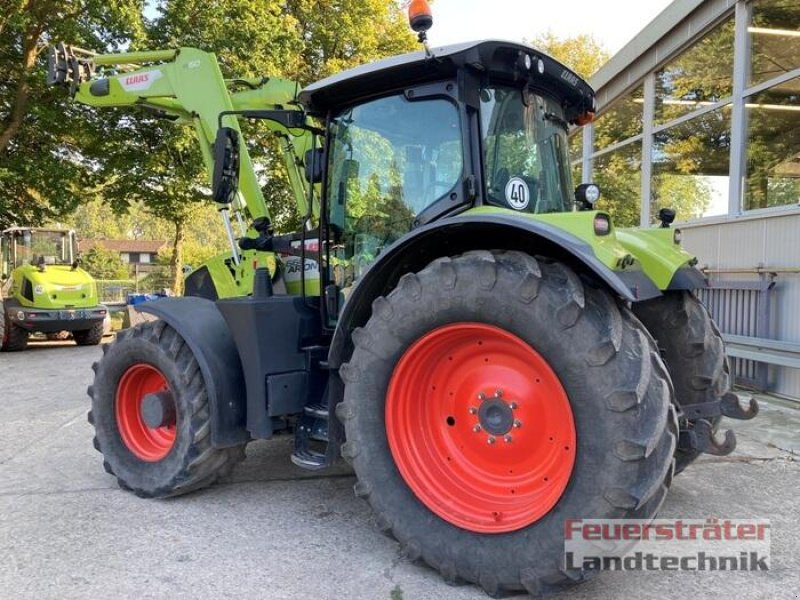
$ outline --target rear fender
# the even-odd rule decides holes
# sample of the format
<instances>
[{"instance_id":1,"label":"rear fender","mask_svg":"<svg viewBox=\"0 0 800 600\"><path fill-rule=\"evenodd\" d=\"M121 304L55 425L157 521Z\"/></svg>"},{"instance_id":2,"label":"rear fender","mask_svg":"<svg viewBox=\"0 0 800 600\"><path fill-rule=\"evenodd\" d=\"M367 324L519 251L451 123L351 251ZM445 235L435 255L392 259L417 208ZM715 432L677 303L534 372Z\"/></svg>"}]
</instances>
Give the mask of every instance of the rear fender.
<instances>
[{"instance_id":1,"label":"rear fender","mask_svg":"<svg viewBox=\"0 0 800 600\"><path fill-rule=\"evenodd\" d=\"M591 279L625 301L634 302L657 297L662 293L641 269L622 272L613 271L597 258L591 246L579 238L556 226L532 219L520 219L506 214L467 215L444 219L414 230L385 250L360 279L352 291L339 318L329 355L330 368L337 368L348 359L352 350L350 337L353 330L364 325L371 315L372 302L378 297L388 293L405 273L419 271L436 258L457 255L471 250L486 249L518 250L534 255L546 256L564 262L579 273Z\"/></svg>"},{"instance_id":2,"label":"rear fender","mask_svg":"<svg viewBox=\"0 0 800 600\"><path fill-rule=\"evenodd\" d=\"M169 298L141 304L136 307L139 312L151 314L164 321L179 333L191 350L198 363L206 385L210 408L212 444L219 449L245 443L251 439L246 427L246 392L244 376L238 351L227 325L214 302L203 298L185 297L181 298Z\"/></svg>"}]
</instances>

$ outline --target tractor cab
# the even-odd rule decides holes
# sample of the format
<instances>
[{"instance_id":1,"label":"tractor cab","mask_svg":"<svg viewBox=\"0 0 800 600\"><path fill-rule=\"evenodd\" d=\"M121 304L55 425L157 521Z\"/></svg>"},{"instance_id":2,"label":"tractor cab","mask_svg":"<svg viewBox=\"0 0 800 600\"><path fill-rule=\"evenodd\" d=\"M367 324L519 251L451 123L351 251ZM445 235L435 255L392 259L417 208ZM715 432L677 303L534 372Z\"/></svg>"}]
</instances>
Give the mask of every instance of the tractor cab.
<instances>
[{"instance_id":1,"label":"tractor cab","mask_svg":"<svg viewBox=\"0 0 800 600\"><path fill-rule=\"evenodd\" d=\"M32 266L39 269L57 265L73 265L77 256L77 243L74 231L27 228L12 228L3 232L0 241L2 245L2 279L6 280L15 269L27 266Z\"/></svg>"},{"instance_id":2,"label":"tractor cab","mask_svg":"<svg viewBox=\"0 0 800 600\"><path fill-rule=\"evenodd\" d=\"M509 42L485 41L417 52L381 61L327 78L304 89L299 98L310 114L327 123L327 172L323 202L330 230L337 237L340 261L352 261L355 279L381 251L415 228L482 204L516 213L539 214L571 212L576 206L568 154L567 133L571 124L583 124L592 118L595 100L591 88L570 70L533 48ZM350 281L336 282L346 288Z\"/></svg>"},{"instance_id":3,"label":"tractor cab","mask_svg":"<svg viewBox=\"0 0 800 600\"><path fill-rule=\"evenodd\" d=\"M569 69L534 48L510 42L480 41L409 53L348 70L308 86L298 96L310 123L325 124L315 129L324 143L306 155L306 176L321 196L320 220L312 233L302 232L304 269L290 264L285 273L290 292L324 290L323 321L333 328L357 281L384 251L414 231L482 208L512 219L570 213L579 208L591 208L592 203L575 191L569 161L567 135L570 125L582 125L592 120L596 101L591 87ZM237 185L239 137L232 128L220 128L217 143L215 198L220 204L232 201ZM277 119L275 110L260 116L249 110L245 117ZM586 185L576 190L585 195Z\"/></svg>"}]
</instances>

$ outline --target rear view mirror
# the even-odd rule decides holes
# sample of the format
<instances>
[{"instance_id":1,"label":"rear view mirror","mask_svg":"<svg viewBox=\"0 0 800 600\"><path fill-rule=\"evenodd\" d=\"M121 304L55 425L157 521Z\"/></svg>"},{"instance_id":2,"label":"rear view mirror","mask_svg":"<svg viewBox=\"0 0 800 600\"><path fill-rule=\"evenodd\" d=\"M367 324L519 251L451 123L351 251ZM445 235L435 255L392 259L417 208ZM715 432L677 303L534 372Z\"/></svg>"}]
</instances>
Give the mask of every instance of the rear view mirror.
<instances>
[{"instance_id":1,"label":"rear view mirror","mask_svg":"<svg viewBox=\"0 0 800 600\"><path fill-rule=\"evenodd\" d=\"M233 202L238 191L239 183L240 150L239 145L239 134L237 130L229 127L219 127L213 148L214 165L212 179L212 193L214 201L219 204L229 204Z\"/></svg>"},{"instance_id":2,"label":"rear view mirror","mask_svg":"<svg viewBox=\"0 0 800 600\"><path fill-rule=\"evenodd\" d=\"M304 161L305 165L305 177L308 182L312 184L321 183L324 175L325 157L324 149L318 148L319 149L310 150L305 153Z\"/></svg>"}]
</instances>

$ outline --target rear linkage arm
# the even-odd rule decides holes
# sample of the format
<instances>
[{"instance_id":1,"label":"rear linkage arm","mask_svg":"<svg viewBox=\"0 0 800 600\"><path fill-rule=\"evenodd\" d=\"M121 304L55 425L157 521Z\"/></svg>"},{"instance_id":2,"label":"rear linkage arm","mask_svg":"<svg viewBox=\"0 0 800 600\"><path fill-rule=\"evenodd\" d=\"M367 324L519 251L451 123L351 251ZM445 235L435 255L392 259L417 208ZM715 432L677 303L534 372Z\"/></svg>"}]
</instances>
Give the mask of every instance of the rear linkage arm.
<instances>
[{"instance_id":1,"label":"rear linkage arm","mask_svg":"<svg viewBox=\"0 0 800 600\"><path fill-rule=\"evenodd\" d=\"M687 424L686 428L681 427L679 442L679 448L697 451L717 456L724 456L730 454L735 448L737 443L735 433L729 429L725 432L723 441L718 441L713 431L712 419L723 416L740 420L750 420L758 414L759 408L757 401L751 397L748 409L742 407L736 394L729 392L716 401L682 406L681 408ZM688 420L693 421L693 426L688 428Z\"/></svg>"}]
</instances>

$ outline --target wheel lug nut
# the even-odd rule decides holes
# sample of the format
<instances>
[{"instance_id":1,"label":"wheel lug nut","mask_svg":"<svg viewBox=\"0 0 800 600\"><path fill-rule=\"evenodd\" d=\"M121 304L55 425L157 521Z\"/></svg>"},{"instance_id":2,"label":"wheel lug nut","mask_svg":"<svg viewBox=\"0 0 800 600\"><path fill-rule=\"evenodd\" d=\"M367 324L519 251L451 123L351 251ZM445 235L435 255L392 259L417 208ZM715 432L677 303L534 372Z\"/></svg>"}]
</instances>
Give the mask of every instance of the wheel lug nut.
<instances>
[{"instance_id":1,"label":"wheel lug nut","mask_svg":"<svg viewBox=\"0 0 800 600\"><path fill-rule=\"evenodd\" d=\"M510 408L513 410L515 410L518 408L518 404L515 402L511 402L510 404Z\"/></svg>"},{"instance_id":2,"label":"wheel lug nut","mask_svg":"<svg viewBox=\"0 0 800 600\"><path fill-rule=\"evenodd\" d=\"M495 393L495 397L499 398L503 396L503 391L500 389L496 389Z\"/></svg>"},{"instance_id":3,"label":"wheel lug nut","mask_svg":"<svg viewBox=\"0 0 800 600\"><path fill-rule=\"evenodd\" d=\"M479 433L482 429L481 425L480 424L476 424L473 428L473 430L475 433Z\"/></svg>"},{"instance_id":4,"label":"wheel lug nut","mask_svg":"<svg viewBox=\"0 0 800 600\"><path fill-rule=\"evenodd\" d=\"M477 414L478 413L478 409L474 407L470 407L469 409L469 413L473 415Z\"/></svg>"},{"instance_id":5,"label":"wheel lug nut","mask_svg":"<svg viewBox=\"0 0 800 600\"><path fill-rule=\"evenodd\" d=\"M519 428L522 426L522 422L521 421L517 419L518 420L514 420L513 425L515 428Z\"/></svg>"},{"instance_id":6,"label":"wheel lug nut","mask_svg":"<svg viewBox=\"0 0 800 600\"><path fill-rule=\"evenodd\" d=\"M513 439L511 435L507 434L503 438L506 443L511 443Z\"/></svg>"},{"instance_id":7,"label":"wheel lug nut","mask_svg":"<svg viewBox=\"0 0 800 600\"><path fill-rule=\"evenodd\" d=\"M496 440L495 437L491 436L489 438L488 436L487 442L489 445L493 445L494 444Z\"/></svg>"},{"instance_id":8,"label":"wheel lug nut","mask_svg":"<svg viewBox=\"0 0 800 600\"><path fill-rule=\"evenodd\" d=\"M485 393L481 392L477 395L478 400L483 401L486 399Z\"/></svg>"}]
</instances>

